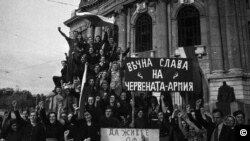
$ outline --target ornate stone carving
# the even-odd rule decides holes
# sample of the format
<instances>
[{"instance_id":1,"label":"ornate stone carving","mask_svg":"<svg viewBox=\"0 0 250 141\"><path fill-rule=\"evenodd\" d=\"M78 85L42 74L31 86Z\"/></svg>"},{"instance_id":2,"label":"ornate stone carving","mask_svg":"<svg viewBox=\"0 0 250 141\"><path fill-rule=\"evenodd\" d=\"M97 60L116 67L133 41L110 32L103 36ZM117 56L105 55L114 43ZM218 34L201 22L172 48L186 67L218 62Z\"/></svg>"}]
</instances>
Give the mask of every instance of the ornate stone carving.
<instances>
[{"instance_id":1,"label":"ornate stone carving","mask_svg":"<svg viewBox=\"0 0 250 141\"><path fill-rule=\"evenodd\" d=\"M147 7L146 2L142 2L140 3L136 3L136 9L133 14L134 15L140 13L146 12L147 11Z\"/></svg>"},{"instance_id":2,"label":"ornate stone carving","mask_svg":"<svg viewBox=\"0 0 250 141\"><path fill-rule=\"evenodd\" d=\"M184 4L190 4L194 3L194 0L179 0L179 3Z\"/></svg>"},{"instance_id":3,"label":"ornate stone carving","mask_svg":"<svg viewBox=\"0 0 250 141\"><path fill-rule=\"evenodd\" d=\"M206 15L206 11L205 6L203 2L199 0L195 0L193 4L192 2L191 5L195 7L199 10L200 16L204 16ZM173 7L172 13L171 16L172 19L176 19L179 11L183 6L184 5L180 3L176 3Z\"/></svg>"},{"instance_id":4,"label":"ornate stone carving","mask_svg":"<svg viewBox=\"0 0 250 141\"><path fill-rule=\"evenodd\" d=\"M150 2L148 5L148 11L152 13L155 12L156 8L156 2Z\"/></svg>"},{"instance_id":5,"label":"ornate stone carving","mask_svg":"<svg viewBox=\"0 0 250 141\"><path fill-rule=\"evenodd\" d=\"M143 2L139 3L136 3L135 8L133 9L136 9L132 11L134 11L131 18L131 21L132 29L135 24L135 22L137 18L140 14L141 13L146 13L150 15L152 19L152 24L154 25L156 22L156 17L155 12L156 6L156 2Z\"/></svg>"},{"instance_id":6,"label":"ornate stone carving","mask_svg":"<svg viewBox=\"0 0 250 141\"><path fill-rule=\"evenodd\" d=\"M125 6L121 5L119 6L115 9L115 13L116 13L120 14L124 8L124 7Z\"/></svg>"},{"instance_id":7,"label":"ornate stone carving","mask_svg":"<svg viewBox=\"0 0 250 141\"><path fill-rule=\"evenodd\" d=\"M195 48L195 54L200 58L205 55L207 55L206 46L202 45L198 45L194 46Z\"/></svg>"},{"instance_id":8,"label":"ornate stone carving","mask_svg":"<svg viewBox=\"0 0 250 141\"><path fill-rule=\"evenodd\" d=\"M207 55L206 46L202 45L196 45L194 46L195 48L195 55L200 58L201 58L206 55ZM174 55L173 56L178 58L179 57L181 56L181 52L182 52L179 47L178 48L174 50Z\"/></svg>"}]
</instances>

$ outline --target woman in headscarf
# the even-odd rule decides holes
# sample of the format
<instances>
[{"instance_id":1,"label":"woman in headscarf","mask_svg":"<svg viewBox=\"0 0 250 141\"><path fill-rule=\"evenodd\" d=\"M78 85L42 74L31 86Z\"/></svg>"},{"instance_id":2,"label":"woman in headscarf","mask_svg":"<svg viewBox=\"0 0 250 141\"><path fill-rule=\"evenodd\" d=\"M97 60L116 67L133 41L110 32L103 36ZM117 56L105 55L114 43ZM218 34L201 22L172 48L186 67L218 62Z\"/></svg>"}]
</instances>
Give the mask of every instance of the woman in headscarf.
<instances>
[{"instance_id":1,"label":"woman in headscarf","mask_svg":"<svg viewBox=\"0 0 250 141\"><path fill-rule=\"evenodd\" d=\"M224 123L232 129L234 129L234 128L236 124L236 120L234 116L230 115L229 115L225 117L225 119Z\"/></svg>"},{"instance_id":2,"label":"woman in headscarf","mask_svg":"<svg viewBox=\"0 0 250 141\"><path fill-rule=\"evenodd\" d=\"M100 140L99 130L100 130L99 126L94 122L93 121L92 114L88 111L86 110L84 113L84 120L79 120L79 128L78 132L79 131L77 136L76 141L81 141L85 140L98 141Z\"/></svg>"}]
</instances>

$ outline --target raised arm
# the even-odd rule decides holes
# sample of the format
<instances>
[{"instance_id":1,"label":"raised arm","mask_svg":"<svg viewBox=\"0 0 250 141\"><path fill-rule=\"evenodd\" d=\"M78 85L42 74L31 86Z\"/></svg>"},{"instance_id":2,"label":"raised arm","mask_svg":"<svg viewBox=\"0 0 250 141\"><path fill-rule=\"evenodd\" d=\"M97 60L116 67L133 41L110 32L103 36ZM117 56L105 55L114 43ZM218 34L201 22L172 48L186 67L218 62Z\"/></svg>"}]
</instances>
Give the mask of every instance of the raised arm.
<instances>
[{"instance_id":1,"label":"raised arm","mask_svg":"<svg viewBox=\"0 0 250 141\"><path fill-rule=\"evenodd\" d=\"M17 101L14 100L12 103L12 104L16 118L18 124L21 125L25 124L25 122L23 118L21 117L17 107Z\"/></svg>"},{"instance_id":2,"label":"raised arm","mask_svg":"<svg viewBox=\"0 0 250 141\"><path fill-rule=\"evenodd\" d=\"M47 125L49 122L46 116L46 113L44 107L44 102L42 101L40 102L39 103L40 113L40 117L44 124Z\"/></svg>"},{"instance_id":3,"label":"raised arm","mask_svg":"<svg viewBox=\"0 0 250 141\"><path fill-rule=\"evenodd\" d=\"M198 99L196 102L196 110L200 110L202 101L202 99Z\"/></svg>"},{"instance_id":4,"label":"raised arm","mask_svg":"<svg viewBox=\"0 0 250 141\"><path fill-rule=\"evenodd\" d=\"M61 31L61 27L58 27L58 30L61 35L67 40L69 39L68 35L67 37L66 34Z\"/></svg>"},{"instance_id":5,"label":"raised arm","mask_svg":"<svg viewBox=\"0 0 250 141\"><path fill-rule=\"evenodd\" d=\"M130 51L130 47L129 47L124 51L126 52L122 53L122 57L125 58L126 58L127 55ZM129 46L130 46L130 45L129 44Z\"/></svg>"},{"instance_id":6,"label":"raised arm","mask_svg":"<svg viewBox=\"0 0 250 141\"><path fill-rule=\"evenodd\" d=\"M178 114L178 124L179 128L185 137L186 137L187 133L187 132L184 128L183 126L182 128L181 120L183 117L184 116L182 112L181 112L179 113Z\"/></svg>"},{"instance_id":7,"label":"raised arm","mask_svg":"<svg viewBox=\"0 0 250 141\"><path fill-rule=\"evenodd\" d=\"M129 126L133 128L134 128L135 124L134 126L135 116L134 118L135 110L135 106L134 95L133 93L132 98L130 101L130 104L132 108L132 114L131 112L132 120Z\"/></svg>"},{"instance_id":8,"label":"raised arm","mask_svg":"<svg viewBox=\"0 0 250 141\"><path fill-rule=\"evenodd\" d=\"M108 75L108 77L111 76L111 71L113 63L111 61L109 64Z\"/></svg>"},{"instance_id":9,"label":"raised arm","mask_svg":"<svg viewBox=\"0 0 250 141\"><path fill-rule=\"evenodd\" d=\"M10 118L11 112L12 111L8 111L8 114L5 113L4 115L2 124L0 128L1 128L2 132L1 134L3 138L5 138L9 132L11 128L10 124L11 116Z\"/></svg>"},{"instance_id":10,"label":"raised arm","mask_svg":"<svg viewBox=\"0 0 250 141\"><path fill-rule=\"evenodd\" d=\"M186 115L186 119L185 117L184 119L188 125L194 128L196 132L200 132L201 131L194 123L190 121L188 117Z\"/></svg>"},{"instance_id":11,"label":"raised arm","mask_svg":"<svg viewBox=\"0 0 250 141\"><path fill-rule=\"evenodd\" d=\"M1 127L2 125L2 129L6 129L7 127L8 121L11 120L11 111L8 111L8 114L4 114L3 121Z\"/></svg>"},{"instance_id":12,"label":"raised arm","mask_svg":"<svg viewBox=\"0 0 250 141\"><path fill-rule=\"evenodd\" d=\"M61 118L62 110L62 103L60 103L62 102L58 103L58 107L57 116L57 120L63 125L65 125L65 121Z\"/></svg>"},{"instance_id":13,"label":"raised arm","mask_svg":"<svg viewBox=\"0 0 250 141\"><path fill-rule=\"evenodd\" d=\"M64 139L65 141L69 141L68 138L69 132L71 131L67 130L64 132Z\"/></svg>"},{"instance_id":14,"label":"raised arm","mask_svg":"<svg viewBox=\"0 0 250 141\"><path fill-rule=\"evenodd\" d=\"M100 99L101 99L100 96L96 96L96 99L94 105L96 109L99 105Z\"/></svg>"},{"instance_id":15,"label":"raised arm","mask_svg":"<svg viewBox=\"0 0 250 141\"><path fill-rule=\"evenodd\" d=\"M160 98L161 102L161 106L163 113L167 113L169 111L165 104L164 99L164 95L161 95Z\"/></svg>"}]
</instances>

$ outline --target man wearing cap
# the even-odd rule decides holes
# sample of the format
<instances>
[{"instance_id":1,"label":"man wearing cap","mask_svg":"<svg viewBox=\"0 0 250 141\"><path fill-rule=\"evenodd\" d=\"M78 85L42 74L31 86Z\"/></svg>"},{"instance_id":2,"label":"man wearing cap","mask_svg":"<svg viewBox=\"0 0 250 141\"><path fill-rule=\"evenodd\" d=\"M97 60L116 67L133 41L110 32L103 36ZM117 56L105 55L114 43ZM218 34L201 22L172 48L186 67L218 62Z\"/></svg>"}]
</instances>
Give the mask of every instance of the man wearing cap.
<instances>
[{"instance_id":1,"label":"man wearing cap","mask_svg":"<svg viewBox=\"0 0 250 141\"><path fill-rule=\"evenodd\" d=\"M245 113L243 111L239 110L237 112L236 110L233 114L234 118L235 116L236 121L236 125L244 125L245 123Z\"/></svg>"},{"instance_id":2,"label":"man wearing cap","mask_svg":"<svg viewBox=\"0 0 250 141\"><path fill-rule=\"evenodd\" d=\"M72 93L72 88L71 90L70 86L66 85L64 88L65 96L63 100L63 108L64 112L71 113L69 112L74 112L73 104L77 104L77 99Z\"/></svg>"}]
</instances>

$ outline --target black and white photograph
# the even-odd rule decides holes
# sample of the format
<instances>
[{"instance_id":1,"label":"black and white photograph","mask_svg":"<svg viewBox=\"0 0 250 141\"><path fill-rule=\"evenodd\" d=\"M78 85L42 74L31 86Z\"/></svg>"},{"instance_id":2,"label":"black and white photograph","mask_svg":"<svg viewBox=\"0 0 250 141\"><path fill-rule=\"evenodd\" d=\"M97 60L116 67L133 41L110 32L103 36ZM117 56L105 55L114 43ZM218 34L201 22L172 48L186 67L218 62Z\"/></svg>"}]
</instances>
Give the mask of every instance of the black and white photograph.
<instances>
[{"instance_id":1,"label":"black and white photograph","mask_svg":"<svg viewBox=\"0 0 250 141\"><path fill-rule=\"evenodd\" d=\"M250 135L250 0L0 0L0 141L228 141L247 140Z\"/></svg>"}]
</instances>

